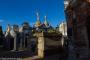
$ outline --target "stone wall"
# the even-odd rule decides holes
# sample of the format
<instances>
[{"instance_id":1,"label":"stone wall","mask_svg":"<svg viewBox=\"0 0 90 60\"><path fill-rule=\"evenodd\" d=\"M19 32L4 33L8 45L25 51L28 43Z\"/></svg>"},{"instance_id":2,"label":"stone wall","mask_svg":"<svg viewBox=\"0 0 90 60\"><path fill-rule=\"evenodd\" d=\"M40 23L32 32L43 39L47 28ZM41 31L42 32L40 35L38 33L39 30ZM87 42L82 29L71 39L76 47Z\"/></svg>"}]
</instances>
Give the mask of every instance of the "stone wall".
<instances>
[{"instance_id":1,"label":"stone wall","mask_svg":"<svg viewBox=\"0 0 90 60\"><path fill-rule=\"evenodd\" d=\"M53 33L49 33L39 32L41 33L36 33L36 35L38 38L38 47L37 45L38 51L38 56L42 58L44 58L47 53L48 56L47 50L49 52L53 51L54 53L56 49L57 50L59 51L60 47L62 46L61 43L61 34ZM51 52L50 54L52 54Z\"/></svg>"}]
</instances>

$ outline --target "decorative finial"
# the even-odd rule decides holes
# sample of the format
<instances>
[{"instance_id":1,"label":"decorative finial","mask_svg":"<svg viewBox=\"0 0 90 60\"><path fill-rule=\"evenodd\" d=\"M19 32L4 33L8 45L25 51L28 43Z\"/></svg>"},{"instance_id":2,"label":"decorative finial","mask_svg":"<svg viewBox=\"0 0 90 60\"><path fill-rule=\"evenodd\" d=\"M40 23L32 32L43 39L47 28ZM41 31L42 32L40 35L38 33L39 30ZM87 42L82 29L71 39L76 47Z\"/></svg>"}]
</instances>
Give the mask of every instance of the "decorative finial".
<instances>
[{"instance_id":1,"label":"decorative finial","mask_svg":"<svg viewBox=\"0 0 90 60\"><path fill-rule=\"evenodd\" d=\"M37 14L37 20L39 20L39 13L37 11L36 16Z\"/></svg>"},{"instance_id":2,"label":"decorative finial","mask_svg":"<svg viewBox=\"0 0 90 60\"><path fill-rule=\"evenodd\" d=\"M47 16L44 16L46 22L47 19Z\"/></svg>"},{"instance_id":3,"label":"decorative finial","mask_svg":"<svg viewBox=\"0 0 90 60\"><path fill-rule=\"evenodd\" d=\"M44 20L45 18L44 23L46 27L50 25L49 24L47 21L47 16L44 16Z\"/></svg>"}]
</instances>

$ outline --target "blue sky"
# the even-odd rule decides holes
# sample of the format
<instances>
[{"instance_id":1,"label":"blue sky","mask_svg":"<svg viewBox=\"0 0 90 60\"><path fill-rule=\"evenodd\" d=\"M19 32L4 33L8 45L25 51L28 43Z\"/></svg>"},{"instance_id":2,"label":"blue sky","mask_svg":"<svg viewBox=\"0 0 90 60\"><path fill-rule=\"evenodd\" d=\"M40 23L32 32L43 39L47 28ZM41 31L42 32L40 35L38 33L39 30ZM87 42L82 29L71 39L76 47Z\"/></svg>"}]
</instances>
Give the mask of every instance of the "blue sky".
<instances>
[{"instance_id":1,"label":"blue sky","mask_svg":"<svg viewBox=\"0 0 90 60\"><path fill-rule=\"evenodd\" d=\"M1 23L0 23L3 27L4 31L6 29L6 25L9 24L14 25L12 24L16 24L20 25L25 21L29 22L31 26L36 22L36 14L37 10L39 13L41 22L45 21L44 20L44 17L46 14L48 22L53 26L54 26L54 27L58 25L56 24L58 24L64 20L65 20L64 13L64 2L63 1L65 0L0 0L0 19Z\"/></svg>"}]
</instances>

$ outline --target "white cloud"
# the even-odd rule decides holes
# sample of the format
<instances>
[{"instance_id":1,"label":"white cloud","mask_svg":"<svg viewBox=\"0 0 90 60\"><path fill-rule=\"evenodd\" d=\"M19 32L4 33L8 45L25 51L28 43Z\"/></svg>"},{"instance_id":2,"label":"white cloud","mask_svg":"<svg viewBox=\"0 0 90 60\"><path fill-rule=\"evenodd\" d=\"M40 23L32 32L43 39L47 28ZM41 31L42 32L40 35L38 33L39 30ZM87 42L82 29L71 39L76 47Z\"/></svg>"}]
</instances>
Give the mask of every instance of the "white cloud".
<instances>
[{"instance_id":1,"label":"white cloud","mask_svg":"<svg viewBox=\"0 0 90 60\"><path fill-rule=\"evenodd\" d=\"M0 20L0 22L3 22L5 20Z\"/></svg>"},{"instance_id":2,"label":"white cloud","mask_svg":"<svg viewBox=\"0 0 90 60\"><path fill-rule=\"evenodd\" d=\"M69 1L64 1L64 5L65 3L66 5L69 4Z\"/></svg>"}]
</instances>

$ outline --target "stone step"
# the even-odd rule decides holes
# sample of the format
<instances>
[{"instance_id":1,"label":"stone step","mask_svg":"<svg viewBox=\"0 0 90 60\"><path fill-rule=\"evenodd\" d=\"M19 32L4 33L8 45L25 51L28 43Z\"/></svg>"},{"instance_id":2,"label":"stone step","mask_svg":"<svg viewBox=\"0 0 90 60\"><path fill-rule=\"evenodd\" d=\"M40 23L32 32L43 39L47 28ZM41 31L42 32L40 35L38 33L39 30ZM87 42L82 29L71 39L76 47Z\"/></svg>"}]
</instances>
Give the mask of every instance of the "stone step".
<instances>
[{"instance_id":1,"label":"stone step","mask_svg":"<svg viewBox=\"0 0 90 60\"><path fill-rule=\"evenodd\" d=\"M3 51L5 52L0 52L0 58L20 58L31 57L32 55L30 51Z\"/></svg>"}]
</instances>

